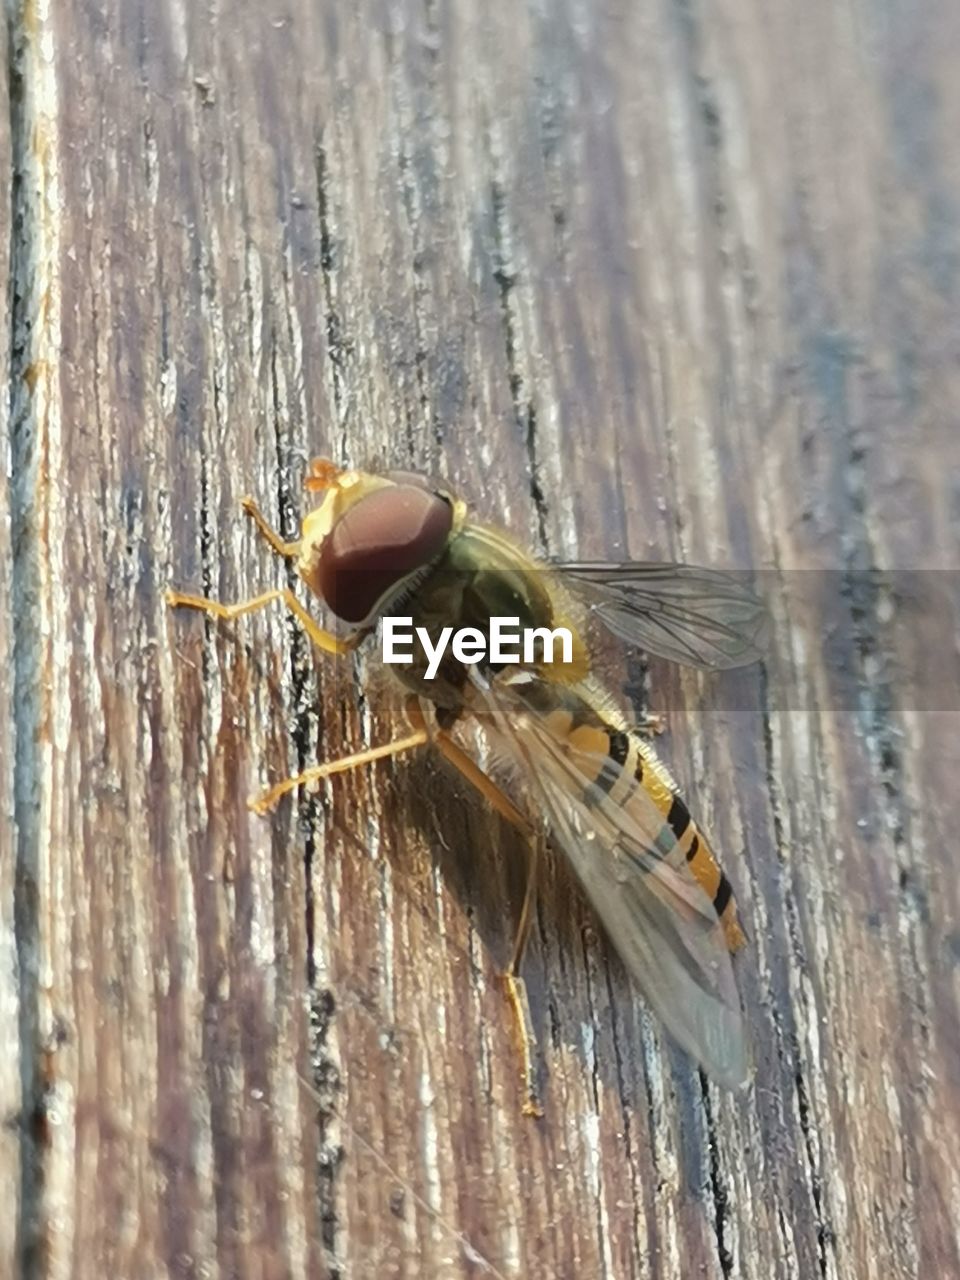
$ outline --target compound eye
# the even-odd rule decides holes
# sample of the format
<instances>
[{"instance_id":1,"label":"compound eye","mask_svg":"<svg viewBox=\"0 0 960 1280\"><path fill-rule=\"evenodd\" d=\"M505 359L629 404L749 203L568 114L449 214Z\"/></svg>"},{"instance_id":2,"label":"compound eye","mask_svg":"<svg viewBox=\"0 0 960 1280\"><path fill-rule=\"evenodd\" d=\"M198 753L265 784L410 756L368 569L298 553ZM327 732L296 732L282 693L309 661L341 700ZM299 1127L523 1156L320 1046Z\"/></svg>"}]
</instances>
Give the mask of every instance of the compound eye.
<instances>
[{"instance_id":1,"label":"compound eye","mask_svg":"<svg viewBox=\"0 0 960 1280\"><path fill-rule=\"evenodd\" d=\"M448 501L424 488L410 483L378 489L356 502L336 523L324 543L319 563L318 590L336 616L355 625L370 618L379 602L402 584L405 578L432 562L441 552L451 531L453 511Z\"/></svg>"}]
</instances>

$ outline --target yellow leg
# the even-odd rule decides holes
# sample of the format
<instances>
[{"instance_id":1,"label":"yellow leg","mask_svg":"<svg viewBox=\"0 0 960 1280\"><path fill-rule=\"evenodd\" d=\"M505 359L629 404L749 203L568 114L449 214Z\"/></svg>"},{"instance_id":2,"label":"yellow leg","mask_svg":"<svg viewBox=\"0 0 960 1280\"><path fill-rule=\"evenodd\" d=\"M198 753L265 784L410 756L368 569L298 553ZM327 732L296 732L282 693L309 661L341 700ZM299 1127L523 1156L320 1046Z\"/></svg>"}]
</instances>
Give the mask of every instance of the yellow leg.
<instances>
[{"instance_id":1,"label":"yellow leg","mask_svg":"<svg viewBox=\"0 0 960 1280\"><path fill-rule=\"evenodd\" d=\"M271 590L249 600L236 604L228 605L203 597L180 593L170 590L166 592L167 603L172 607L185 607L195 609L224 620L232 620L259 609L276 600L282 600L299 621L314 644L324 652L334 655L343 655L353 650L366 633L358 631L344 637L340 637L321 628L289 588Z\"/></svg>"},{"instance_id":2,"label":"yellow leg","mask_svg":"<svg viewBox=\"0 0 960 1280\"><path fill-rule=\"evenodd\" d=\"M666 732L667 728L666 718L662 715L655 713L650 713L632 726L635 731L645 737L651 737L658 736Z\"/></svg>"},{"instance_id":3,"label":"yellow leg","mask_svg":"<svg viewBox=\"0 0 960 1280\"><path fill-rule=\"evenodd\" d=\"M386 745L351 754L338 760L311 768L298 775L287 778L248 803L253 812L263 815L273 808L282 796L298 787L363 765L381 759L387 758L429 743L429 734L425 730L412 733L407 737Z\"/></svg>"},{"instance_id":4,"label":"yellow leg","mask_svg":"<svg viewBox=\"0 0 960 1280\"><path fill-rule=\"evenodd\" d=\"M521 965L533 918L533 911L536 900L536 887L538 868L542 845L542 836L537 832L530 841L530 858L526 889L507 973L516 975Z\"/></svg>"},{"instance_id":5,"label":"yellow leg","mask_svg":"<svg viewBox=\"0 0 960 1280\"><path fill-rule=\"evenodd\" d=\"M510 962L502 977L514 1017L524 1093L523 1113L538 1118L543 1116L536 1079L535 1060L538 1046L533 1026L526 986L518 971L532 922L532 914L536 896L536 877L542 839L540 833L510 799L459 745L444 730L436 729L432 739L444 756L458 771L500 814L527 838L531 851L527 883ZM406 708L407 716L416 731L428 732L419 699L413 697L407 700Z\"/></svg>"},{"instance_id":6,"label":"yellow leg","mask_svg":"<svg viewBox=\"0 0 960 1280\"><path fill-rule=\"evenodd\" d=\"M529 839L534 839L535 829L531 823L509 798L458 744L444 730L434 729L433 741L444 756L470 784L474 786L501 815ZM406 702L406 714L414 729L427 731L426 723L418 698L412 697Z\"/></svg>"},{"instance_id":7,"label":"yellow leg","mask_svg":"<svg viewBox=\"0 0 960 1280\"><path fill-rule=\"evenodd\" d=\"M519 971L532 923L536 894L537 874L542 845L542 836L536 832L530 843L530 858L527 883L510 962L507 969L502 976L508 998L514 1013L521 1063L521 1073L525 1094L523 1113L538 1118L544 1115L538 1093L534 1063L538 1047L531 1016L526 985Z\"/></svg>"},{"instance_id":8,"label":"yellow leg","mask_svg":"<svg viewBox=\"0 0 960 1280\"><path fill-rule=\"evenodd\" d=\"M244 511L254 522L259 532L275 553L284 558L294 558L298 556L300 551L300 542L285 542L269 524L252 497L246 496L241 501L241 505Z\"/></svg>"},{"instance_id":9,"label":"yellow leg","mask_svg":"<svg viewBox=\"0 0 960 1280\"><path fill-rule=\"evenodd\" d=\"M531 846L531 860L526 890L516 937L508 972L514 974L520 965L532 918L532 911L536 896L536 876L541 844L541 834L502 790L450 736L445 730L436 729L432 740L444 756L484 797L500 814L526 837ZM407 701L407 714L414 729L426 731L426 724L418 699L412 698Z\"/></svg>"},{"instance_id":10,"label":"yellow leg","mask_svg":"<svg viewBox=\"0 0 960 1280\"><path fill-rule=\"evenodd\" d=\"M533 1025L526 985L523 978L509 970L501 975L514 1018L517 1044L520 1060L520 1072L524 1096L522 1114L539 1119L544 1115L536 1077L535 1061L538 1047Z\"/></svg>"}]
</instances>

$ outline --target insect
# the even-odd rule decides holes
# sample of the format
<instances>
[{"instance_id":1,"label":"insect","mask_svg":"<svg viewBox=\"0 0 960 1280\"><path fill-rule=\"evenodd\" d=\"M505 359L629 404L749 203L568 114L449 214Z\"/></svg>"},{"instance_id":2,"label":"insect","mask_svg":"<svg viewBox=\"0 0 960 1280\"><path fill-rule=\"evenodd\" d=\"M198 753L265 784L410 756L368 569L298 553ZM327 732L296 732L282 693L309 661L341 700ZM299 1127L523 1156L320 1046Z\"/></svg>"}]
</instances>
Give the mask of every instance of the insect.
<instances>
[{"instance_id":1,"label":"insect","mask_svg":"<svg viewBox=\"0 0 960 1280\"><path fill-rule=\"evenodd\" d=\"M531 843L530 869L512 957L504 977L519 1026L527 1111L538 1112L533 1056L535 1043L519 968L530 923L544 819L551 840L563 852L633 980L675 1039L719 1082L734 1087L748 1077L748 1055L731 956L745 941L729 882L671 777L642 733L627 723L592 670L584 623L592 614L631 646L705 669L733 668L761 657L766 614L760 602L728 573L672 564L541 563L500 530L473 521L464 500L414 473L342 470L326 460L315 460L305 485L324 497L304 518L299 541L284 542L248 497L242 505L275 553L295 562L304 583L349 630L343 635L322 628L290 589L274 589L236 605L170 591L168 602L229 620L282 600L322 651L342 656L368 638L384 618L408 617L435 639L446 625L487 631L494 617L518 617L522 627L568 627L574 640L563 662L463 662L447 649L433 679L427 680L425 655L391 668L405 691L410 734L283 779L250 804L265 814L287 793L304 784L432 743ZM524 781L538 818L530 818L454 738L454 726L471 718L482 726L500 758Z\"/></svg>"}]
</instances>

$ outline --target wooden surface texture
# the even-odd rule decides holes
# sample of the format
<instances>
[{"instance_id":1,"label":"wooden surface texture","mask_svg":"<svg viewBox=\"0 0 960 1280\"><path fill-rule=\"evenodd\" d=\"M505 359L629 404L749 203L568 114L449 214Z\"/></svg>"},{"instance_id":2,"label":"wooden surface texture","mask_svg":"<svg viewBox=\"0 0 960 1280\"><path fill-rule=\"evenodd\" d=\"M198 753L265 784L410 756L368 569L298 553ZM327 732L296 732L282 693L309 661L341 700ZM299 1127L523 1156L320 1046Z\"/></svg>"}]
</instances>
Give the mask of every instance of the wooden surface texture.
<instances>
[{"instance_id":1,"label":"wooden surface texture","mask_svg":"<svg viewBox=\"0 0 960 1280\"><path fill-rule=\"evenodd\" d=\"M9 390L0 405L0 900L0 1272L3 1276L599 1280L886 1280L960 1276L960 969L958 599L960 508L960 10L954 0L718 0L409 0L215 0L8 0L0 33L0 169L11 190L0 217L0 353ZM549 863L525 968L540 1045L545 1118L524 1119L509 1017L496 976L507 960L524 878L524 846L432 757L360 770L262 820L246 810L247 796L298 765L390 739L402 725L394 697L313 653L280 608L223 628L164 608L168 583L234 601L285 581L237 505L250 492L290 537L305 509L304 464L314 454L431 470L540 552L673 559L758 569L775 623L768 663L715 681L605 650L614 693L667 716L662 750L723 857L752 942L736 963L758 1074L741 1095L709 1087L646 1015L563 868Z\"/></svg>"}]
</instances>

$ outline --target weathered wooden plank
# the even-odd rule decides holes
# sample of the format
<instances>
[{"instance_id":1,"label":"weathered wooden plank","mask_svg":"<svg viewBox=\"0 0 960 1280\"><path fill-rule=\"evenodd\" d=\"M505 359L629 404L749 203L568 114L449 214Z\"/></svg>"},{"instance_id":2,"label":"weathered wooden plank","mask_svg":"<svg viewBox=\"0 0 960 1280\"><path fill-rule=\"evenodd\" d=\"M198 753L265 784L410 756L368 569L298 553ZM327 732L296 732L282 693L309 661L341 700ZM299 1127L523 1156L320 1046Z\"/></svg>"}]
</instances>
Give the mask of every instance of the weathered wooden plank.
<instances>
[{"instance_id":1,"label":"weathered wooden plank","mask_svg":"<svg viewBox=\"0 0 960 1280\"><path fill-rule=\"evenodd\" d=\"M868 5L821 13L791 5L370 4L350 12L269 1L263 6L27 6L12 19L24 106L9 113L23 181L14 191L14 328L11 432L14 609L0 618L0 678L15 681L19 755L16 808L17 955L5 1011L23 1060L3 1064L3 1107L34 1122L5 1128L0 1167L20 1191L19 1260L32 1274L431 1275L613 1276L884 1277L957 1272L957 884L951 868L958 719L956 656L958 274L958 16L946 2L880 16ZM161 591L170 580L231 600L283 580L236 508L246 490L292 535L305 457L321 452L439 470L489 514L548 551L683 558L765 568L776 630L766 669L716 681L610 660L616 684L644 691L671 724L664 750L724 854L753 942L738 964L759 1076L738 1098L707 1089L647 1020L561 868L549 866L526 970L543 1050L545 1120L521 1118L509 1021L496 983L523 884L523 847L431 760L362 771L262 822L246 813L246 795L298 763L390 738L401 722L389 696L358 698L352 676L315 658L279 613L220 629L165 612ZM939 567L940 613L891 612L911 583L871 586L867 567ZM11 853L0 862L2 911L12 902ZM0 689L0 745L14 734Z\"/></svg>"},{"instance_id":2,"label":"weathered wooden plank","mask_svg":"<svg viewBox=\"0 0 960 1280\"><path fill-rule=\"evenodd\" d=\"M0 1114L5 1122L0 1130L0 1194L8 1208L0 1227L0 1272L13 1275L15 1270L17 1209L20 1200L19 1163L21 1109L17 971L15 935L16 891L13 812L15 733L14 721L13 616L9 603L12 599L9 476L10 394L6 389L0 398L0 438L3 442L3 463L0 467L0 601L5 602L0 608L0 1041L8 1047L0 1063ZM0 172L5 190L12 188L13 160L11 156L9 78L5 74L0 82ZM0 289L5 300L10 297L11 203L7 202L0 217ZM9 366L11 351L10 313L6 301L0 308L0 385L10 388ZM0 65L9 66L6 22L0 25Z\"/></svg>"}]
</instances>

